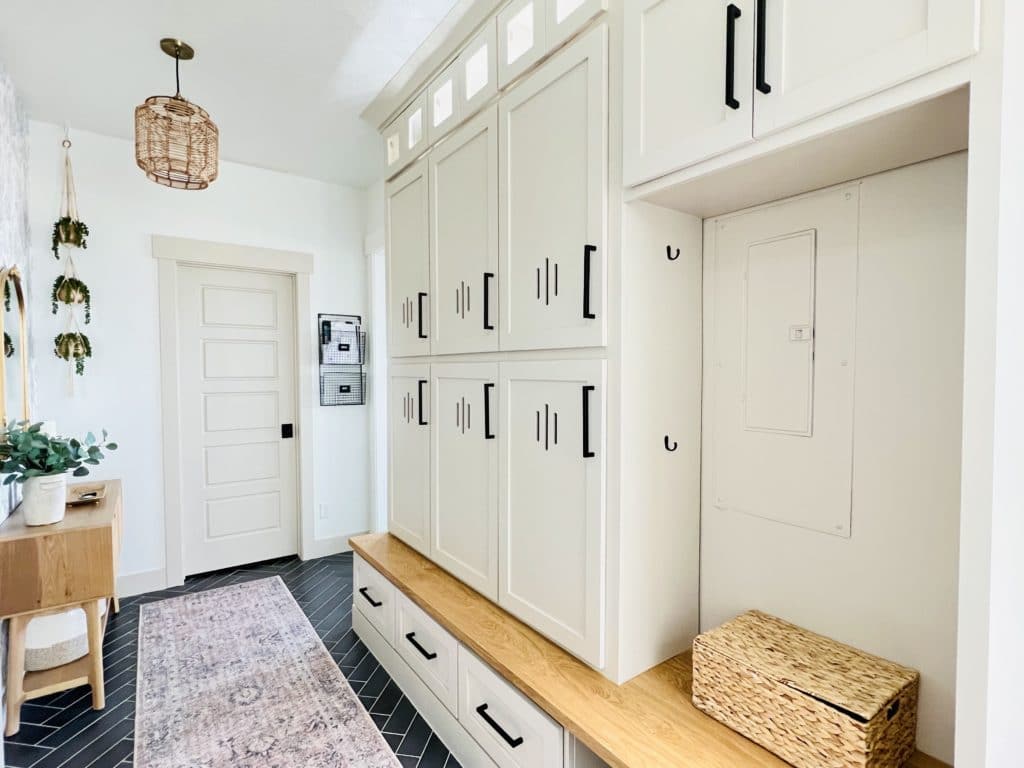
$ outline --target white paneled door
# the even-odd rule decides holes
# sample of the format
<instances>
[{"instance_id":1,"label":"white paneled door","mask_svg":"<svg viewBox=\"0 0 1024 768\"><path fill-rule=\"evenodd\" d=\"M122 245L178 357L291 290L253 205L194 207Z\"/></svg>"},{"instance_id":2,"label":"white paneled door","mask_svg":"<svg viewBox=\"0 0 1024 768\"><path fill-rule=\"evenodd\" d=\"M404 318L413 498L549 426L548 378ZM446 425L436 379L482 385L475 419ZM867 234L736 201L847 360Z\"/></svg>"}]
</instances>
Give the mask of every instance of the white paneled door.
<instances>
[{"instance_id":1,"label":"white paneled door","mask_svg":"<svg viewBox=\"0 0 1024 768\"><path fill-rule=\"evenodd\" d=\"M295 370L294 280L291 276L242 270L181 266L178 281L179 378L182 451L181 473L184 565L188 575L297 553L296 450L294 436L296 407Z\"/></svg>"},{"instance_id":2,"label":"white paneled door","mask_svg":"<svg viewBox=\"0 0 1024 768\"><path fill-rule=\"evenodd\" d=\"M430 437L431 433L430 384L430 365L393 365L391 370L389 403L391 428L389 444L389 504L388 527L390 532L426 556L430 557Z\"/></svg>"},{"instance_id":3,"label":"white paneled door","mask_svg":"<svg viewBox=\"0 0 1024 768\"><path fill-rule=\"evenodd\" d=\"M390 350L394 357L427 355L431 353L429 326L429 234L427 161L425 157L386 186L387 222L387 238L386 245L389 293L388 297L390 340Z\"/></svg>"}]
</instances>

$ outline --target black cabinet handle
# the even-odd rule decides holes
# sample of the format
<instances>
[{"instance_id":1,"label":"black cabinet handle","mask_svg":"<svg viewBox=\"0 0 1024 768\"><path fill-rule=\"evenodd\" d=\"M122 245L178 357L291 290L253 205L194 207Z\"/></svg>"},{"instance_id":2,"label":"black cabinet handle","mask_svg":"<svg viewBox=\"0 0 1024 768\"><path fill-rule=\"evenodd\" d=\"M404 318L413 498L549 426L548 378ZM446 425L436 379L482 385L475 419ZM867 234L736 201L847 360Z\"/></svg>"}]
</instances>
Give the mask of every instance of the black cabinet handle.
<instances>
[{"instance_id":1,"label":"black cabinet handle","mask_svg":"<svg viewBox=\"0 0 1024 768\"><path fill-rule=\"evenodd\" d=\"M490 392L495 387L495 383L484 383L484 396L485 440L490 440L495 439L495 435L491 431L491 417Z\"/></svg>"},{"instance_id":2,"label":"black cabinet handle","mask_svg":"<svg viewBox=\"0 0 1024 768\"><path fill-rule=\"evenodd\" d=\"M427 426L428 424L424 417L424 388L428 381L426 380L418 380L418 425L423 426Z\"/></svg>"},{"instance_id":3,"label":"black cabinet handle","mask_svg":"<svg viewBox=\"0 0 1024 768\"><path fill-rule=\"evenodd\" d=\"M483 330L494 330L494 326L490 321L490 281L495 277L494 273L485 272L483 275L483 290L484 296L483 319Z\"/></svg>"},{"instance_id":4,"label":"black cabinet handle","mask_svg":"<svg viewBox=\"0 0 1024 768\"><path fill-rule=\"evenodd\" d=\"M582 415L583 421L582 428L583 458L593 458L596 454L590 449L590 393L595 390L595 386L591 385L584 385L582 388Z\"/></svg>"},{"instance_id":5,"label":"black cabinet handle","mask_svg":"<svg viewBox=\"0 0 1024 768\"><path fill-rule=\"evenodd\" d=\"M427 339L428 337L426 333L424 333L424 315L423 300L429 295L424 292L420 292L417 294L418 316L418 333L417 335L419 339Z\"/></svg>"},{"instance_id":6,"label":"black cabinet handle","mask_svg":"<svg viewBox=\"0 0 1024 768\"><path fill-rule=\"evenodd\" d=\"M584 267L583 290L583 318L588 319L595 319L596 315L592 313L590 301L591 291L591 257L597 250L597 246L587 244L584 247Z\"/></svg>"},{"instance_id":7,"label":"black cabinet handle","mask_svg":"<svg viewBox=\"0 0 1024 768\"><path fill-rule=\"evenodd\" d=\"M727 7L726 54L725 105L737 111L740 107L740 103L735 97L735 47L736 21L741 15L741 9L731 2Z\"/></svg>"},{"instance_id":8,"label":"black cabinet handle","mask_svg":"<svg viewBox=\"0 0 1024 768\"><path fill-rule=\"evenodd\" d=\"M496 731L511 748L515 748L521 745L524 741L522 737L512 738L487 712L489 705L485 703L477 707L476 711L492 729Z\"/></svg>"},{"instance_id":9,"label":"black cabinet handle","mask_svg":"<svg viewBox=\"0 0 1024 768\"><path fill-rule=\"evenodd\" d=\"M757 0L756 39L756 64L755 69L757 90L764 94L770 94L772 90L771 85L767 83L766 78L766 0Z\"/></svg>"},{"instance_id":10,"label":"black cabinet handle","mask_svg":"<svg viewBox=\"0 0 1024 768\"><path fill-rule=\"evenodd\" d=\"M363 587L359 589L359 593L367 600L372 607L376 608L381 607L383 603L375 600L369 595L367 587Z\"/></svg>"},{"instance_id":11,"label":"black cabinet handle","mask_svg":"<svg viewBox=\"0 0 1024 768\"><path fill-rule=\"evenodd\" d=\"M430 660L437 658L437 652L428 652L415 638L415 632L410 632L405 635L406 639L423 655L425 659Z\"/></svg>"}]
</instances>

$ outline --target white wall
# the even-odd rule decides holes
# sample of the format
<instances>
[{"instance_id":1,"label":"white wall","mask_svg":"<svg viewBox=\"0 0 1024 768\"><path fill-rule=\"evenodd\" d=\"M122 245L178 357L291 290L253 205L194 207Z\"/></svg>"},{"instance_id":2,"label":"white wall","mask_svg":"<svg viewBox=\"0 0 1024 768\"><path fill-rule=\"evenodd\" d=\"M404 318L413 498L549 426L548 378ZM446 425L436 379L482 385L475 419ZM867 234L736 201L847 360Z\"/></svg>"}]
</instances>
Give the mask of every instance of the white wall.
<instances>
[{"instance_id":1,"label":"white wall","mask_svg":"<svg viewBox=\"0 0 1024 768\"><path fill-rule=\"evenodd\" d=\"M818 632L922 671L918 742L922 751L952 763L955 692L963 340L966 154L960 154L866 179L862 184L857 302L852 534L848 540L713 507L709 496L711 467L706 462L702 527L701 625L706 630L750 608L760 608ZM707 370L714 354L709 348L705 361ZM706 418L705 436L713 431Z\"/></svg>"},{"instance_id":2,"label":"white wall","mask_svg":"<svg viewBox=\"0 0 1024 768\"><path fill-rule=\"evenodd\" d=\"M363 243L366 209L366 192L222 161L219 179L206 191L170 190L147 180L135 164L131 142L82 132L71 133L80 213L91 229L87 250L77 254L80 276L92 288L93 322L84 329L93 343L94 357L87 362L85 377L75 377L73 396L69 391L68 365L53 356L51 340L62 328L50 311L49 291L60 269L50 252L50 230L59 212L63 129L49 123L30 123L29 205L32 251L28 280L32 290L30 322L35 343L36 417L55 420L62 433L107 428L121 446L93 476L123 478L126 486L126 523L121 575L155 571L165 567L156 262L151 253L151 236L156 234L312 253L315 259L311 296L313 339L317 312L365 313L366 285ZM320 407L317 402L313 427L316 432L314 511L326 504L327 517L316 520L316 538L339 537L369 529L368 409L364 407ZM230 136L222 136L222 148L230 146Z\"/></svg>"}]
</instances>

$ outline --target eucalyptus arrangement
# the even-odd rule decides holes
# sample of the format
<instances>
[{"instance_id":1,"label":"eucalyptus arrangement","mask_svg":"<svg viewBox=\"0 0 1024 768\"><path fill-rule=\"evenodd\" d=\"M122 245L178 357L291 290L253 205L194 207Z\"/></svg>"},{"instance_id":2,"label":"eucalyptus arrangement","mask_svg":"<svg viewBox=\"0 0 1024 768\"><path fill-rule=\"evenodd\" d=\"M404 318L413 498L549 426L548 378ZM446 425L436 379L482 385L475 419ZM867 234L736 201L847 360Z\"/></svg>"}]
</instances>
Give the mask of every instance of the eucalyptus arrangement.
<instances>
[{"instance_id":1,"label":"eucalyptus arrangement","mask_svg":"<svg viewBox=\"0 0 1024 768\"><path fill-rule=\"evenodd\" d=\"M84 305L84 324L89 324L91 320L91 296L88 286L77 277L63 275L56 278L51 291L52 314L56 315L58 311L58 302L67 305Z\"/></svg>"},{"instance_id":2,"label":"eucalyptus arrangement","mask_svg":"<svg viewBox=\"0 0 1024 768\"><path fill-rule=\"evenodd\" d=\"M65 246L83 249L87 248L87 237L89 233L89 229L86 223L68 215L64 215L54 223L52 234L52 249L55 259L60 259L60 247Z\"/></svg>"},{"instance_id":3,"label":"eucalyptus arrangement","mask_svg":"<svg viewBox=\"0 0 1024 768\"><path fill-rule=\"evenodd\" d=\"M69 361L75 361L75 372L79 375L83 375L85 359L92 357L92 347L88 336L78 331L68 331L57 335L54 340L54 352L57 357Z\"/></svg>"}]
</instances>

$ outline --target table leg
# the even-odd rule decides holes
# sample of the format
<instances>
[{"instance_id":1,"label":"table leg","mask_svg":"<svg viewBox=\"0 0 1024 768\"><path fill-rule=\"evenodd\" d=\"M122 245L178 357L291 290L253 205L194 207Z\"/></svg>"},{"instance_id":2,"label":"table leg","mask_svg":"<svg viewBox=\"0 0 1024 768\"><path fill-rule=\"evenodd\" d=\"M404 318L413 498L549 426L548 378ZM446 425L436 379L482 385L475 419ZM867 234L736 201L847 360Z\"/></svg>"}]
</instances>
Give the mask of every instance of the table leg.
<instances>
[{"instance_id":1,"label":"table leg","mask_svg":"<svg viewBox=\"0 0 1024 768\"><path fill-rule=\"evenodd\" d=\"M103 642L102 627L98 601L92 599L83 605L87 620L89 657L90 664L89 679L92 690L92 709L100 710L105 707L105 698L104 675L102 646Z\"/></svg>"},{"instance_id":2,"label":"table leg","mask_svg":"<svg viewBox=\"0 0 1024 768\"><path fill-rule=\"evenodd\" d=\"M112 600L113 604L113 612L117 615L120 611L120 605L118 596L114 595Z\"/></svg>"},{"instance_id":3,"label":"table leg","mask_svg":"<svg viewBox=\"0 0 1024 768\"><path fill-rule=\"evenodd\" d=\"M12 736L20 730L20 712L24 697L23 687L25 670L25 635L29 618L24 616L14 616L9 620L7 687L7 718L5 736Z\"/></svg>"}]
</instances>

